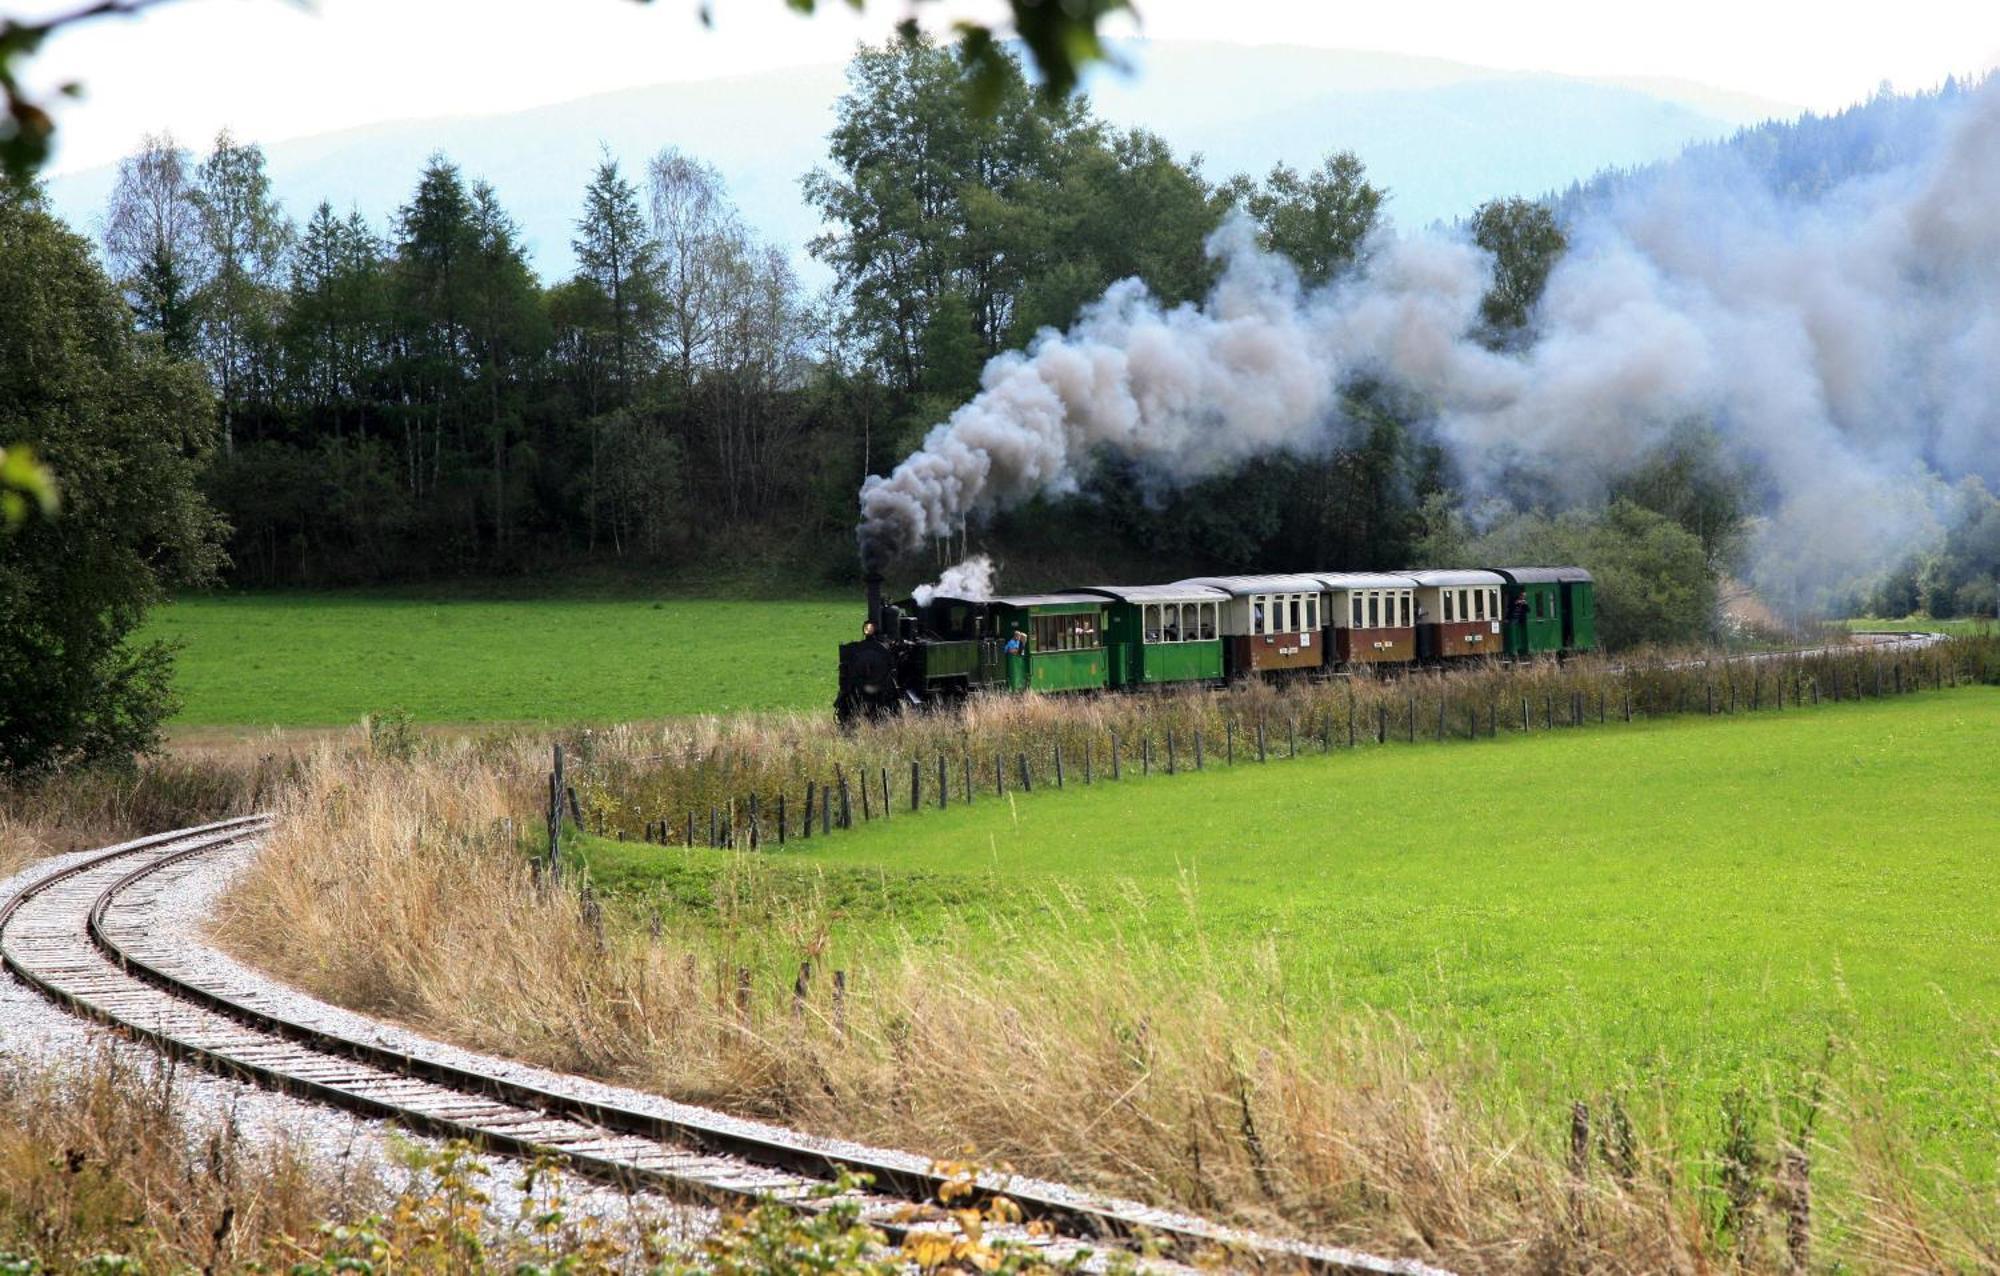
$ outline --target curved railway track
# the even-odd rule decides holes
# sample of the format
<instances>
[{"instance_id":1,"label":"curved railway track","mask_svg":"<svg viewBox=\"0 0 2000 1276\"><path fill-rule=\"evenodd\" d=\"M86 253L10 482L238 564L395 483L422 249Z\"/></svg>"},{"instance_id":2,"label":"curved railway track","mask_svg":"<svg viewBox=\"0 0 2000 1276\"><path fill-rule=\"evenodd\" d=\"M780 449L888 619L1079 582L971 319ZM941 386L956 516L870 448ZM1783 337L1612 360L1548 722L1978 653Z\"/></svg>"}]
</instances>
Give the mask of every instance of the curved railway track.
<instances>
[{"instance_id":1,"label":"curved railway track","mask_svg":"<svg viewBox=\"0 0 2000 1276\"><path fill-rule=\"evenodd\" d=\"M524 1157L554 1156L579 1175L632 1190L713 1205L777 1200L808 1211L826 1208L828 1186L842 1171L870 1176L870 1187L847 1195L867 1222L894 1240L940 1225L909 1208L935 1199L946 1179L920 1157L822 1140L693 1108L673 1118L579 1098L302 1024L255 1007L254 995L193 975L172 943L151 931L142 901L152 880L177 865L258 839L269 826L268 816L248 816L123 843L23 886L0 906L0 955L10 973L67 1009L219 1074L398 1124L421 1135L469 1141L496 1153ZM1191 1217L1013 1176L982 1176L975 1197L1003 1195L1021 1208L1026 1225L988 1229L988 1236L1036 1249L1052 1262L1111 1247L1159 1257L1160 1267L1218 1257L1234 1268L1447 1276L1425 1264L1246 1233Z\"/></svg>"}]
</instances>

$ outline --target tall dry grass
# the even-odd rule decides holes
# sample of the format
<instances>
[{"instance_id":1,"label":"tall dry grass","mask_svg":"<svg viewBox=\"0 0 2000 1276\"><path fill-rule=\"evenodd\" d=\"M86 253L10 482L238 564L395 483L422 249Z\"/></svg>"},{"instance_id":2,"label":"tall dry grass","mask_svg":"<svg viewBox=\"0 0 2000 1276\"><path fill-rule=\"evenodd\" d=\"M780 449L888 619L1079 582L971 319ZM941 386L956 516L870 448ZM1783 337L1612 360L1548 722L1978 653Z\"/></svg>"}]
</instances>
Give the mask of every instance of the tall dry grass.
<instances>
[{"instance_id":1,"label":"tall dry grass","mask_svg":"<svg viewBox=\"0 0 2000 1276\"><path fill-rule=\"evenodd\" d=\"M189 1113L171 1069L141 1068L107 1050L78 1068L14 1064L0 1071L0 1248L12 1260L7 1270L235 1270L258 1261L280 1265L293 1254L288 1238L311 1237L319 1220L350 1215L380 1202L382 1185L369 1175L342 1172L316 1162L296 1146L247 1147L229 1122L200 1119ZM128 1266L107 1263L106 1255L119 1256Z\"/></svg>"},{"instance_id":2,"label":"tall dry grass","mask_svg":"<svg viewBox=\"0 0 2000 1276\"><path fill-rule=\"evenodd\" d=\"M2000 1202L1944 1167L1919 1165L1906 1134L1868 1087L1820 1074L1781 1079L1710 1146L1689 1146L1667 1091L1590 1096L1595 1120L1578 1156L1565 1113L1527 1105L1474 1044L1431 1040L1382 1015L1297 1016L1274 980L1245 979L1242 954L1151 950L1138 941L1049 925L996 944L961 933L883 956L857 977L837 1011L821 978L801 1004L765 984L737 1004L732 955L710 943L621 921L572 884L549 883L530 866L540 838L547 742L529 739L432 740L406 746L322 745L279 792L274 837L226 902L218 933L239 954L320 995L472 1046L837 1134L948 1156L971 1144L988 1161L1268 1227L1404 1253L1477 1271L1777 1271L1791 1268L1792 1157L1805 1155L1818 1188L1809 1230L1820 1264L1871 1270L1979 1269L2000 1262ZM1301 721L1346 705L1346 687L1051 705L1036 700L982 704L963 719L923 718L846 736L807 719L712 721L571 740L592 807L614 821L643 820L662 791L676 802L873 761L887 745L911 757L950 745L1003 758L1025 740L1151 733L1229 722ZM1659 662L1619 672L1595 663L1435 685L1448 697L1547 695L1559 708L1574 694L1634 695L1660 712L1732 671ZM1356 704L1389 713L1436 681L1355 683ZM1823 688L1872 679L1872 666L1846 659L1789 668Z\"/></svg>"},{"instance_id":3,"label":"tall dry grass","mask_svg":"<svg viewBox=\"0 0 2000 1276\"><path fill-rule=\"evenodd\" d=\"M198 755L162 754L135 760L129 765L65 770L32 779L0 780L0 878L37 858L113 843L146 833L181 827L251 811L282 782L293 760L274 750L243 746L225 753L207 752Z\"/></svg>"}]
</instances>

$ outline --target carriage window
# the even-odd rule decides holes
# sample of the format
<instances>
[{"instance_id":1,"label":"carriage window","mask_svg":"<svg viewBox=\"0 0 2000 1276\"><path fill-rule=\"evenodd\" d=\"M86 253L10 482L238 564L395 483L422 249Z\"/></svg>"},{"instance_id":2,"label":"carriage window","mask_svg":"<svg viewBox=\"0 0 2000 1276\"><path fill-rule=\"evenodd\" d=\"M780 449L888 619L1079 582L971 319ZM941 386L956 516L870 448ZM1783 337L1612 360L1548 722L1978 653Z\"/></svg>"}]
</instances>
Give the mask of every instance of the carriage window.
<instances>
[{"instance_id":1,"label":"carriage window","mask_svg":"<svg viewBox=\"0 0 2000 1276\"><path fill-rule=\"evenodd\" d=\"M1456 618L1453 591L1447 589L1442 591L1442 620L1447 623L1453 622Z\"/></svg>"},{"instance_id":2,"label":"carriage window","mask_svg":"<svg viewBox=\"0 0 2000 1276\"><path fill-rule=\"evenodd\" d=\"M1250 632L1254 635L1264 633L1264 607L1261 599L1253 599L1250 606L1251 617Z\"/></svg>"},{"instance_id":3,"label":"carriage window","mask_svg":"<svg viewBox=\"0 0 2000 1276\"><path fill-rule=\"evenodd\" d=\"M1169 604L1164 607L1164 629L1162 637L1165 642L1178 642L1181 636L1180 613L1178 605Z\"/></svg>"},{"instance_id":4,"label":"carriage window","mask_svg":"<svg viewBox=\"0 0 2000 1276\"><path fill-rule=\"evenodd\" d=\"M1401 626L1408 628L1412 623L1411 612L1413 592L1405 591L1400 594Z\"/></svg>"},{"instance_id":5,"label":"carriage window","mask_svg":"<svg viewBox=\"0 0 2000 1276\"><path fill-rule=\"evenodd\" d=\"M1302 612L1301 599L1295 595L1288 599L1289 626L1287 630L1295 632L1301 630Z\"/></svg>"},{"instance_id":6,"label":"carriage window","mask_svg":"<svg viewBox=\"0 0 2000 1276\"><path fill-rule=\"evenodd\" d=\"M1474 607L1474 619L1485 620L1487 613L1487 605L1486 590L1479 589L1472 592L1472 600Z\"/></svg>"},{"instance_id":7,"label":"carriage window","mask_svg":"<svg viewBox=\"0 0 2000 1276\"><path fill-rule=\"evenodd\" d=\"M1197 603L1180 604L1182 641L1192 641L1198 638L1200 623L1199 617L1200 609Z\"/></svg>"},{"instance_id":8,"label":"carriage window","mask_svg":"<svg viewBox=\"0 0 2000 1276\"><path fill-rule=\"evenodd\" d=\"M1145 604L1143 610L1143 642L1156 643L1160 641L1161 631L1160 606L1156 604Z\"/></svg>"},{"instance_id":9,"label":"carriage window","mask_svg":"<svg viewBox=\"0 0 2000 1276\"><path fill-rule=\"evenodd\" d=\"M1213 640L1217 633L1217 603L1201 603L1201 623L1200 632L1202 640Z\"/></svg>"},{"instance_id":10,"label":"carriage window","mask_svg":"<svg viewBox=\"0 0 2000 1276\"><path fill-rule=\"evenodd\" d=\"M1350 593L1350 609L1351 613L1350 628L1363 628L1363 600L1360 593Z\"/></svg>"},{"instance_id":11,"label":"carriage window","mask_svg":"<svg viewBox=\"0 0 2000 1276\"><path fill-rule=\"evenodd\" d=\"M1315 630L1319 628L1318 608L1319 595L1315 594L1308 596L1305 602L1305 627L1309 630Z\"/></svg>"},{"instance_id":12,"label":"carriage window","mask_svg":"<svg viewBox=\"0 0 2000 1276\"><path fill-rule=\"evenodd\" d=\"M1371 592L1368 596L1368 624L1370 628L1376 627L1380 622L1380 603L1381 597L1379 593Z\"/></svg>"}]
</instances>

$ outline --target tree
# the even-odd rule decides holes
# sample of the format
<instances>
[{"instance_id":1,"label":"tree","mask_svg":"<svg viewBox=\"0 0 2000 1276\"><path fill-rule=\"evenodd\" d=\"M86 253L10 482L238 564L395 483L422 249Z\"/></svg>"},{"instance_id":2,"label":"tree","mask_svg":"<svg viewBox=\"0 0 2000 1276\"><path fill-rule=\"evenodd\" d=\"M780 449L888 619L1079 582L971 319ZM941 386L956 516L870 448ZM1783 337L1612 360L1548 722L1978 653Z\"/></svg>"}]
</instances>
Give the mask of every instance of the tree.
<instances>
[{"instance_id":1,"label":"tree","mask_svg":"<svg viewBox=\"0 0 2000 1276\"><path fill-rule=\"evenodd\" d=\"M206 246L194 174L188 154L169 134L146 135L138 152L121 161L106 215L104 238L107 258L124 288L140 327L158 334L168 354L185 358L196 350L199 322L197 299L207 280Z\"/></svg>"},{"instance_id":2,"label":"tree","mask_svg":"<svg viewBox=\"0 0 2000 1276\"><path fill-rule=\"evenodd\" d=\"M708 359L726 303L725 290L741 253L744 234L720 173L711 165L670 146L656 154L648 165L648 188L651 225L659 258L658 286L661 324L668 355L684 388L692 383L696 369Z\"/></svg>"},{"instance_id":3,"label":"tree","mask_svg":"<svg viewBox=\"0 0 2000 1276\"><path fill-rule=\"evenodd\" d=\"M1719 611L1718 582L1696 537L1668 518L1624 499L1615 499L1600 511L1572 511L1553 517L1532 513L1510 515L1480 536L1434 527L1425 545L1435 552L1458 546L1457 560L1433 559L1433 566L1483 567L1511 563L1575 564L1590 570L1596 581L1599 639L1610 649L1627 648L1641 644L1682 645L1704 641L1713 634Z\"/></svg>"},{"instance_id":4,"label":"tree","mask_svg":"<svg viewBox=\"0 0 2000 1276\"><path fill-rule=\"evenodd\" d=\"M1513 198L1488 201L1477 210L1471 223L1474 242L1494 255L1494 279L1480 306L1491 343L1502 347L1519 339L1525 331L1534 306L1539 302L1549 276L1567 246L1567 240L1549 207L1540 203Z\"/></svg>"},{"instance_id":5,"label":"tree","mask_svg":"<svg viewBox=\"0 0 2000 1276\"><path fill-rule=\"evenodd\" d=\"M964 110L967 81L987 73L960 53L920 39L861 49L849 67L850 91L842 97L829 146L834 169L816 169L803 180L806 197L835 228L812 242L810 250L833 268L852 305L847 320L890 381L909 393L925 385L924 335L933 325L932 309L954 294L968 307L981 361L1003 349L1014 333L1019 301L1038 271L1057 256L1047 212L1058 205L1070 159L1077 149L1103 145L1102 131L1081 103L1048 101L1031 92L1018 64L1009 59L991 85L987 114Z\"/></svg>"},{"instance_id":6,"label":"tree","mask_svg":"<svg viewBox=\"0 0 2000 1276\"><path fill-rule=\"evenodd\" d=\"M265 395L275 374L275 339L280 301L277 284L294 231L271 191L261 147L237 143L226 129L218 135L212 152L199 168L192 198L210 271L199 298L200 333L205 360L219 391L223 451L233 450L235 424L245 395Z\"/></svg>"},{"instance_id":7,"label":"tree","mask_svg":"<svg viewBox=\"0 0 2000 1276\"><path fill-rule=\"evenodd\" d=\"M578 273L594 281L606 299L614 370L621 405L629 401L637 372L642 369L659 316L658 246L639 208L635 187L621 176L616 162L606 154L586 191L584 212L577 222L578 236L571 244L578 260Z\"/></svg>"},{"instance_id":8,"label":"tree","mask_svg":"<svg viewBox=\"0 0 2000 1276\"><path fill-rule=\"evenodd\" d=\"M508 541L508 459L519 424L523 380L548 343L536 282L520 247L517 227L500 206L493 188L483 181L474 185L470 223L471 247L467 273L466 337L474 360L476 389L485 404L484 425L490 448L493 494L492 520L494 545L504 550Z\"/></svg>"},{"instance_id":9,"label":"tree","mask_svg":"<svg viewBox=\"0 0 2000 1276\"><path fill-rule=\"evenodd\" d=\"M1328 154L1318 168L1303 176L1283 163L1274 166L1261 187L1237 186L1247 212L1260 224L1264 246L1291 259L1307 285L1324 284L1360 258L1367 239L1377 225L1385 192L1367 183L1363 164L1351 151Z\"/></svg>"},{"instance_id":10,"label":"tree","mask_svg":"<svg viewBox=\"0 0 2000 1276\"><path fill-rule=\"evenodd\" d=\"M34 202L0 200L0 436L28 442L60 479L66 502L60 517L28 523L0 541L0 773L31 773L61 765L119 758L152 746L174 702L169 682L171 651L166 643L129 641L146 609L172 588L208 582L221 564L221 524L200 493L197 478L214 441L213 402L201 370L134 339L130 312L84 242Z\"/></svg>"}]
</instances>

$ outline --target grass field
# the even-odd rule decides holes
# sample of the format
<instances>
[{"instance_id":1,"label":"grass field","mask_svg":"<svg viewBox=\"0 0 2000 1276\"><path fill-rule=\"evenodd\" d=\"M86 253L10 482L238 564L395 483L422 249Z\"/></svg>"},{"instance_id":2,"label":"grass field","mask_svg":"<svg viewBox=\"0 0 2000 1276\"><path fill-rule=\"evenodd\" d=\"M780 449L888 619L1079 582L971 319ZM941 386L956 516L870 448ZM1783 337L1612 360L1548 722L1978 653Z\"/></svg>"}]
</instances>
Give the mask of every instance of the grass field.
<instances>
[{"instance_id":1,"label":"grass field","mask_svg":"<svg viewBox=\"0 0 2000 1276\"><path fill-rule=\"evenodd\" d=\"M185 701L178 726L321 726L353 723L364 714L402 709L421 722L604 722L684 714L830 706L835 690L832 645L853 635L858 609L853 601L587 600L429 600L355 593L191 597L152 612L143 635L182 641L175 682Z\"/></svg>"},{"instance_id":2,"label":"grass field","mask_svg":"<svg viewBox=\"0 0 2000 1276\"><path fill-rule=\"evenodd\" d=\"M1441 1040L1493 1048L1502 1084L1550 1104L1596 1087L1665 1089L1712 1115L1730 1089L1780 1094L1826 1063L1899 1109L1921 1146L1987 1179L2000 1138L2000 805L2000 690L1981 688L1719 721L1685 718L1623 728L1319 757L1048 792L894 820L756 857L587 842L595 882L629 898L779 967L802 956L859 969L913 938L983 932L997 963L1020 937L1111 936L1224 964L1308 1016L1366 1007L1392 1013Z\"/></svg>"}]
</instances>

